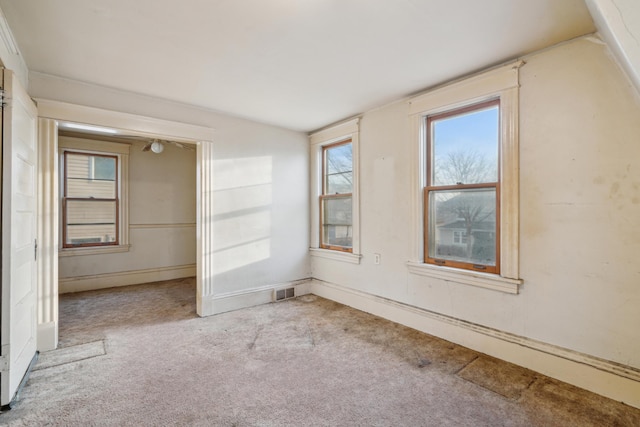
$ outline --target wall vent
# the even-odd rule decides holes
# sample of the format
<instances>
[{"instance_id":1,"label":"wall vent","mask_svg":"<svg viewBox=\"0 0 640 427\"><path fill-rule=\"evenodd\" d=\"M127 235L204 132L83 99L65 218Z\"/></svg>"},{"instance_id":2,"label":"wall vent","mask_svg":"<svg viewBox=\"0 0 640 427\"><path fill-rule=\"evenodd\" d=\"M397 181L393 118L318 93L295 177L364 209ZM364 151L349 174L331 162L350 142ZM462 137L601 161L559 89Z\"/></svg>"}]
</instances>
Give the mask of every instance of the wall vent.
<instances>
[{"instance_id":1,"label":"wall vent","mask_svg":"<svg viewBox=\"0 0 640 427\"><path fill-rule=\"evenodd\" d=\"M273 301L278 302L276 301L281 301L295 297L295 288L291 287L292 288L278 289L274 290L273 299Z\"/></svg>"}]
</instances>

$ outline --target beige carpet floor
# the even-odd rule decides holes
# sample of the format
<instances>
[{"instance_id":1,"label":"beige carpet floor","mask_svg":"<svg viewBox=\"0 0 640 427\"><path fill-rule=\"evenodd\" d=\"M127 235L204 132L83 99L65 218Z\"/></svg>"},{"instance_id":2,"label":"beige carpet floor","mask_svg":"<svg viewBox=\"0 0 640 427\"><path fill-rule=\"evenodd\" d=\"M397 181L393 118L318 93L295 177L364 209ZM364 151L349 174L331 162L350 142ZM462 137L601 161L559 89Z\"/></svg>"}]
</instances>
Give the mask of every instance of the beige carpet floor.
<instances>
[{"instance_id":1,"label":"beige carpet floor","mask_svg":"<svg viewBox=\"0 0 640 427\"><path fill-rule=\"evenodd\" d=\"M14 426L640 426L640 410L628 406L396 324L312 295L200 319L195 312L195 287L193 278L107 290L62 295L60 301L60 349L42 354L15 408L0 415L0 424Z\"/></svg>"}]
</instances>

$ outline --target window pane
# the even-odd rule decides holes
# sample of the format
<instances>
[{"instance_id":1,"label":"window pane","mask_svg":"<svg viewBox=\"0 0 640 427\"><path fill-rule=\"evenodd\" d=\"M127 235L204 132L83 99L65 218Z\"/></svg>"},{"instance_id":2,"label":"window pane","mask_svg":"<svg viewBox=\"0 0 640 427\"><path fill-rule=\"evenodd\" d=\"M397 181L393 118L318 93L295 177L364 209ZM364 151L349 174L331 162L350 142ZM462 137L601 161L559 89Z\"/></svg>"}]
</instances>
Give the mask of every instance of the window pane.
<instances>
[{"instance_id":1,"label":"window pane","mask_svg":"<svg viewBox=\"0 0 640 427\"><path fill-rule=\"evenodd\" d=\"M96 179L108 180L115 181L116 171L116 159L111 157L107 157L93 156L92 158L94 163L93 178Z\"/></svg>"},{"instance_id":2,"label":"window pane","mask_svg":"<svg viewBox=\"0 0 640 427\"><path fill-rule=\"evenodd\" d=\"M436 118L431 121L431 139L433 181L431 185L448 185L496 182L498 178L499 120L499 105L494 105L486 108L440 119Z\"/></svg>"},{"instance_id":3,"label":"window pane","mask_svg":"<svg viewBox=\"0 0 640 427\"><path fill-rule=\"evenodd\" d=\"M116 198L116 158L79 154L68 153L66 156L67 186L67 197L78 198L101 198L112 199Z\"/></svg>"},{"instance_id":4,"label":"window pane","mask_svg":"<svg viewBox=\"0 0 640 427\"><path fill-rule=\"evenodd\" d=\"M67 228L66 239L66 244L107 243L116 242L116 201L77 201L71 200L66 202L66 224Z\"/></svg>"},{"instance_id":5,"label":"window pane","mask_svg":"<svg viewBox=\"0 0 640 427\"><path fill-rule=\"evenodd\" d=\"M485 189L453 191L429 191L429 204L428 257L491 266L495 266L496 260L496 192L494 188Z\"/></svg>"},{"instance_id":6,"label":"window pane","mask_svg":"<svg viewBox=\"0 0 640 427\"><path fill-rule=\"evenodd\" d=\"M328 198L322 199L323 220L322 229L322 245L340 246L349 248L352 247L352 201L351 197L342 197L338 198Z\"/></svg>"},{"instance_id":7,"label":"window pane","mask_svg":"<svg viewBox=\"0 0 640 427\"><path fill-rule=\"evenodd\" d=\"M352 144L348 143L330 147L325 150L325 194L339 194L352 193L352 170L353 166L352 159Z\"/></svg>"}]
</instances>

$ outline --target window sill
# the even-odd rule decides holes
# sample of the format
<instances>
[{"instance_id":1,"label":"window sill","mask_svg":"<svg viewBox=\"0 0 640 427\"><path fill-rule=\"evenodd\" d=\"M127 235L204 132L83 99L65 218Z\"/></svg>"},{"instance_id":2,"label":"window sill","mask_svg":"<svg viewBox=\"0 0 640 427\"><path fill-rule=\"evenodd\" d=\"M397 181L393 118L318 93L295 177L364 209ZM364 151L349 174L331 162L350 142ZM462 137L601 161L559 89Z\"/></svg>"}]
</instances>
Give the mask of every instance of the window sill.
<instances>
[{"instance_id":1,"label":"window sill","mask_svg":"<svg viewBox=\"0 0 640 427\"><path fill-rule=\"evenodd\" d=\"M423 276L431 277L448 281L490 289L512 294L519 294L519 286L523 283L523 279L512 279L493 274L463 270L442 266L437 266L424 263L408 262L407 266L410 273Z\"/></svg>"},{"instance_id":2,"label":"window sill","mask_svg":"<svg viewBox=\"0 0 640 427\"><path fill-rule=\"evenodd\" d=\"M116 246L94 247L65 248L59 250L58 256L62 257L105 254L127 252L130 250L130 245L120 245Z\"/></svg>"},{"instance_id":3,"label":"window sill","mask_svg":"<svg viewBox=\"0 0 640 427\"><path fill-rule=\"evenodd\" d=\"M355 264L360 264L361 255L345 252L316 248L310 248L309 250L311 256L324 258L343 262Z\"/></svg>"}]
</instances>

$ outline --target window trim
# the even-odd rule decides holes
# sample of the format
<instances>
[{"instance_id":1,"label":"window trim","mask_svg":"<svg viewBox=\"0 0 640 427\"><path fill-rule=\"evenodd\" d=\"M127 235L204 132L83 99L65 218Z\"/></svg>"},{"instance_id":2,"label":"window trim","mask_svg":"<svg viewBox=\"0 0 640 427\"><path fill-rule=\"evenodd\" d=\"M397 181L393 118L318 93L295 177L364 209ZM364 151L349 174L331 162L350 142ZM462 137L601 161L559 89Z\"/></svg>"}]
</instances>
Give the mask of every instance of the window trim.
<instances>
[{"instance_id":1,"label":"window trim","mask_svg":"<svg viewBox=\"0 0 640 427\"><path fill-rule=\"evenodd\" d=\"M362 256L360 252L359 195L359 117L311 134L309 138L310 142L310 209L311 218L310 245L310 256L355 264L359 264ZM320 198L322 194L323 178L323 147L347 141L351 139L353 168L352 167L353 183L351 196L352 200L352 247L350 252L341 250L328 249L320 247L321 218L320 213Z\"/></svg>"},{"instance_id":2,"label":"window trim","mask_svg":"<svg viewBox=\"0 0 640 427\"><path fill-rule=\"evenodd\" d=\"M129 166L130 144L126 143L119 143L88 139L74 136L60 135L58 142L60 161L60 195L59 208L63 214L63 200L66 194L64 187L65 182L64 173L65 164L64 159L66 152L78 152L84 154L117 157L118 161L117 165L118 199L117 207L118 211L117 219L118 227L117 244L87 245L81 245L65 246L65 241L63 221L65 220L64 215L60 215L61 218L58 225L61 238L58 249L60 257L126 252L130 251L129 234Z\"/></svg>"},{"instance_id":3,"label":"window trim","mask_svg":"<svg viewBox=\"0 0 640 427\"><path fill-rule=\"evenodd\" d=\"M517 61L438 88L409 100L409 111L411 123L413 154L414 161L411 166L411 218L412 230L411 258L407 265L410 273L423 276L517 294L523 281L519 276L519 190L518 81L519 68L523 65L524 61ZM500 272L493 274L424 263L424 241L425 233L424 190L426 182L426 117L432 115L487 101L496 98L500 98L500 140L499 173L501 180L499 199L500 213Z\"/></svg>"}]
</instances>

